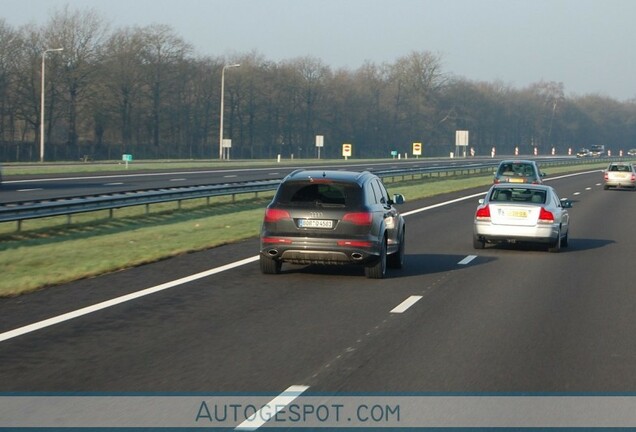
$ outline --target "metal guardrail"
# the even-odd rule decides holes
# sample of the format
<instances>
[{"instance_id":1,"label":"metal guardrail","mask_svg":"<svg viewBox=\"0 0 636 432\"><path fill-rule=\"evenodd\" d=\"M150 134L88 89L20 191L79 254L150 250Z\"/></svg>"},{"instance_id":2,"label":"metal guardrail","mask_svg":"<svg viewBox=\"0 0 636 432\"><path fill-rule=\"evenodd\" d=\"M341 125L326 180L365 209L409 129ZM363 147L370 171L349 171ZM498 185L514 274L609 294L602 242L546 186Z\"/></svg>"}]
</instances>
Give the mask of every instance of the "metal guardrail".
<instances>
[{"instance_id":1,"label":"metal guardrail","mask_svg":"<svg viewBox=\"0 0 636 432\"><path fill-rule=\"evenodd\" d=\"M29 201L0 204L0 222L18 222L18 232L21 227L21 221L32 219L64 215L70 216L75 214L105 210L109 210L112 218L113 210L126 207L145 205L147 213L151 204L170 202L177 202L180 208L181 201L199 198L209 198L219 196L235 196L241 194L256 193L276 190L281 180L267 180L238 183L172 188L108 194L109 195L89 196L43 201ZM499 164L495 162L431 167L417 167L387 170L374 170L373 173L388 181L394 182L398 179L403 180L421 178L438 178L489 173ZM572 164L596 162L588 159L583 161L571 159L554 161L541 161L541 166L574 165ZM609 161L609 157L602 160Z\"/></svg>"}]
</instances>

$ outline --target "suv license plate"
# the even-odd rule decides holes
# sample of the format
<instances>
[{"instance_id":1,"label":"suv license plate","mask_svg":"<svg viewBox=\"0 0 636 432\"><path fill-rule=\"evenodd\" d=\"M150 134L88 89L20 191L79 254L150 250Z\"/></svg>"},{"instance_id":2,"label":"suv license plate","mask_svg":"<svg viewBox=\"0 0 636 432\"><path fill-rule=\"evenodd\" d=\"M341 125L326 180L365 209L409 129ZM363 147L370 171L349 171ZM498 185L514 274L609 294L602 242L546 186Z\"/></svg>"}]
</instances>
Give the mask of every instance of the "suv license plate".
<instances>
[{"instance_id":1,"label":"suv license plate","mask_svg":"<svg viewBox=\"0 0 636 432\"><path fill-rule=\"evenodd\" d=\"M299 227L304 228L316 228L329 229L333 228L333 220L305 219L299 219Z\"/></svg>"}]
</instances>

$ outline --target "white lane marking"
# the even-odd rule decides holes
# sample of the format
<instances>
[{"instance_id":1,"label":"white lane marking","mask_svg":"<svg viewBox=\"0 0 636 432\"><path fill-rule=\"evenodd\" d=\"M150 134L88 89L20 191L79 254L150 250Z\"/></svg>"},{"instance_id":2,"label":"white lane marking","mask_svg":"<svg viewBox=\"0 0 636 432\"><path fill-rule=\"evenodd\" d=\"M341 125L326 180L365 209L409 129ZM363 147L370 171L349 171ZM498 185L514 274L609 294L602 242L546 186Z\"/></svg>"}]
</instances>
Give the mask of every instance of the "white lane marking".
<instances>
[{"instance_id":1,"label":"white lane marking","mask_svg":"<svg viewBox=\"0 0 636 432\"><path fill-rule=\"evenodd\" d=\"M280 173L278 172L272 172L268 173L268 175L280 175Z\"/></svg>"},{"instance_id":2,"label":"white lane marking","mask_svg":"<svg viewBox=\"0 0 636 432\"><path fill-rule=\"evenodd\" d=\"M24 192L39 191L44 189L42 188L28 188L26 189L18 189L17 192Z\"/></svg>"},{"instance_id":3,"label":"white lane marking","mask_svg":"<svg viewBox=\"0 0 636 432\"><path fill-rule=\"evenodd\" d=\"M421 296L411 296L405 300L400 304L390 311L392 313L402 313L409 309L412 306L423 297Z\"/></svg>"},{"instance_id":4,"label":"white lane marking","mask_svg":"<svg viewBox=\"0 0 636 432\"><path fill-rule=\"evenodd\" d=\"M253 431L264 425L269 420L286 407L299 396L309 388L308 386L298 385L292 385L279 395L263 406L260 410L256 412L235 428L235 430L248 431Z\"/></svg>"},{"instance_id":5,"label":"white lane marking","mask_svg":"<svg viewBox=\"0 0 636 432\"><path fill-rule=\"evenodd\" d=\"M599 183L594 184L597 186L601 186L603 184Z\"/></svg>"},{"instance_id":6,"label":"white lane marking","mask_svg":"<svg viewBox=\"0 0 636 432\"><path fill-rule=\"evenodd\" d=\"M584 189L588 191L591 190L593 189L590 187L587 187Z\"/></svg>"},{"instance_id":7,"label":"white lane marking","mask_svg":"<svg viewBox=\"0 0 636 432\"><path fill-rule=\"evenodd\" d=\"M573 193L574 196L580 195L582 193L578 192Z\"/></svg>"},{"instance_id":8,"label":"white lane marking","mask_svg":"<svg viewBox=\"0 0 636 432\"><path fill-rule=\"evenodd\" d=\"M475 255L469 255L457 263L459 264L457 265L466 265L473 261L473 260L478 257Z\"/></svg>"},{"instance_id":9,"label":"white lane marking","mask_svg":"<svg viewBox=\"0 0 636 432\"><path fill-rule=\"evenodd\" d=\"M258 255L238 261L189 276L135 292L70 312L9 331L0 334L0 342L4 341L32 332L60 323L107 308L142 297L152 294L194 281L257 261L259 257Z\"/></svg>"},{"instance_id":10,"label":"white lane marking","mask_svg":"<svg viewBox=\"0 0 636 432\"><path fill-rule=\"evenodd\" d=\"M413 210L408 212L402 213L403 216L407 216L436 208L448 205L470 199L480 196L484 195L488 192L487 191L481 192L467 196L462 197L448 201L432 205L418 209Z\"/></svg>"},{"instance_id":11,"label":"white lane marking","mask_svg":"<svg viewBox=\"0 0 636 432\"><path fill-rule=\"evenodd\" d=\"M223 176L223 178L234 178L238 176L236 175L227 175Z\"/></svg>"},{"instance_id":12,"label":"white lane marking","mask_svg":"<svg viewBox=\"0 0 636 432\"><path fill-rule=\"evenodd\" d=\"M105 183L104 186L117 186L122 185L125 183L123 182L113 182L111 183Z\"/></svg>"},{"instance_id":13,"label":"white lane marking","mask_svg":"<svg viewBox=\"0 0 636 432\"><path fill-rule=\"evenodd\" d=\"M184 178L172 178L174 179L170 179L169 181L173 182L184 181L188 179Z\"/></svg>"}]
</instances>

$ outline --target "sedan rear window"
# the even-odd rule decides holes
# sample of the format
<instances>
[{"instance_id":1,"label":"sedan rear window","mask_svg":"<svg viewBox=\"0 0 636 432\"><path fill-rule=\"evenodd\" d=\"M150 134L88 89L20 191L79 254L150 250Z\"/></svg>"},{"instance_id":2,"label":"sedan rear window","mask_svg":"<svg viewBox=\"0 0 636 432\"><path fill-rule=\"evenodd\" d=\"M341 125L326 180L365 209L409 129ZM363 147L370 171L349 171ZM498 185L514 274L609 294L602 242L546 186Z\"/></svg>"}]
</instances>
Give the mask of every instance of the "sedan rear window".
<instances>
[{"instance_id":1,"label":"sedan rear window","mask_svg":"<svg viewBox=\"0 0 636 432\"><path fill-rule=\"evenodd\" d=\"M543 204L546 202L546 192L542 190L519 188L497 188L499 189L494 189L489 200L496 202L509 202Z\"/></svg>"}]
</instances>

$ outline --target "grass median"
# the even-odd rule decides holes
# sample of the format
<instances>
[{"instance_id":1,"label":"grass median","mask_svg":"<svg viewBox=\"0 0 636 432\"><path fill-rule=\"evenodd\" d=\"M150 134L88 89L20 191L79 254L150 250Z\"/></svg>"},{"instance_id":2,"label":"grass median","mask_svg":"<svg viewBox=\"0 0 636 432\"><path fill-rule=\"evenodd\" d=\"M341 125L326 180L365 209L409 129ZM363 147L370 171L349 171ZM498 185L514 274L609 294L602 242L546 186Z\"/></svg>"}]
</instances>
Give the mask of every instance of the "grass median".
<instances>
[{"instance_id":1,"label":"grass median","mask_svg":"<svg viewBox=\"0 0 636 432\"><path fill-rule=\"evenodd\" d=\"M146 214L144 206L117 210L111 219L106 211L75 215L70 225L66 216L25 221L19 232L15 232L15 223L0 223L0 265L4 277L0 279L0 297L14 296L44 288L165 259L181 254L203 250L258 236L264 209L273 193L239 197L233 202L228 196L211 199L209 203L204 199L189 200L177 208L175 203L153 205L150 214ZM430 196L482 186L486 187L492 182L492 175L471 177L413 180L387 183L388 193L402 193L409 201ZM558 167L559 172L599 168L596 166Z\"/></svg>"}]
</instances>

